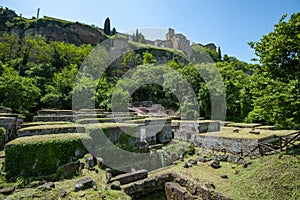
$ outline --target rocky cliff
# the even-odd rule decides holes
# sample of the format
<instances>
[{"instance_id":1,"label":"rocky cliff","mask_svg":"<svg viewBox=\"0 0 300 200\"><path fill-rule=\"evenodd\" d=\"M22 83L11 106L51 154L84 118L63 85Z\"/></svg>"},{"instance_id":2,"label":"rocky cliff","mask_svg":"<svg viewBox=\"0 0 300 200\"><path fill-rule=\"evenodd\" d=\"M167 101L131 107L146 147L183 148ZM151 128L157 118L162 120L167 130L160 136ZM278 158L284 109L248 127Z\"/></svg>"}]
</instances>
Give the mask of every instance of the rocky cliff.
<instances>
[{"instance_id":1,"label":"rocky cliff","mask_svg":"<svg viewBox=\"0 0 300 200\"><path fill-rule=\"evenodd\" d=\"M36 18L29 19L23 18L19 16L13 11L6 8L0 8L0 34L7 33L16 33L21 37L32 34L39 34L45 37L49 41L63 41L67 43L71 43L78 46L82 44L90 44L94 45L106 39L107 37L102 31L102 30L94 26L91 26L77 22L71 22L63 20L45 16L43 18L35 19Z\"/></svg>"}]
</instances>

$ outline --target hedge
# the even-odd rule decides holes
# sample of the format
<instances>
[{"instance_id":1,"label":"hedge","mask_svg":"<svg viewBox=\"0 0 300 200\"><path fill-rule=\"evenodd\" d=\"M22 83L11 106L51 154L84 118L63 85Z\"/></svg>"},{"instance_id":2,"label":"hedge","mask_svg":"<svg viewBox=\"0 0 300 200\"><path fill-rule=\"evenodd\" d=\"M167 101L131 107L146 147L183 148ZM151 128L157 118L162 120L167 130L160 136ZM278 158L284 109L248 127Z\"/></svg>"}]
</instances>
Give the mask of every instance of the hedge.
<instances>
[{"instance_id":1,"label":"hedge","mask_svg":"<svg viewBox=\"0 0 300 200\"><path fill-rule=\"evenodd\" d=\"M83 143L91 140L91 137L86 134L70 133L66 134L43 135L18 138L10 142L5 145L5 153L6 157L4 167L5 167L6 177L9 180L14 180L18 177L35 177L49 175L55 173L58 167L77 160L82 157L87 151Z\"/></svg>"}]
</instances>

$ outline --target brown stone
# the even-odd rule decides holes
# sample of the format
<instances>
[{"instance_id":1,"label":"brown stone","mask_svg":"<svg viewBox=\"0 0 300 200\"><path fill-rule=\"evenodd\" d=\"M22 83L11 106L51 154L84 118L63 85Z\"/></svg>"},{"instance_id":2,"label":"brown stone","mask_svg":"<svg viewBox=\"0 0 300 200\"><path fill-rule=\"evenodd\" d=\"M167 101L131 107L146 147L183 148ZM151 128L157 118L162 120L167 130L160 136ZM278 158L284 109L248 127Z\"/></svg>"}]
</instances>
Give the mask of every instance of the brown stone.
<instances>
[{"instance_id":1,"label":"brown stone","mask_svg":"<svg viewBox=\"0 0 300 200\"><path fill-rule=\"evenodd\" d=\"M9 187L7 187L0 189L0 193L4 195L8 195L13 193L15 191L15 187L13 186Z\"/></svg>"}]
</instances>

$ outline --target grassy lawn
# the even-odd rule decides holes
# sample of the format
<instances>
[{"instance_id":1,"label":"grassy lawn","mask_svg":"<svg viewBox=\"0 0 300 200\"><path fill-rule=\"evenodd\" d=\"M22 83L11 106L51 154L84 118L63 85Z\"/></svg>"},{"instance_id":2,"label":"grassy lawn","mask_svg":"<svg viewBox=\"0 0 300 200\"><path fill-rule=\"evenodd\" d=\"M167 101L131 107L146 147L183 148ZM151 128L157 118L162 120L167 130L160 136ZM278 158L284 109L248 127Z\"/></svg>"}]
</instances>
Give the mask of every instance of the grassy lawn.
<instances>
[{"instance_id":1,"label":"grassy lawn","mask_svg":"<svg viewBox=\"0 0 300 200\"><path fill-rule=\"evenodd\" d=\"M277 154L251 160L252 164L245 168L240 165L225 162L221 162L221 168L217 169L211 168L208 163L200 163L190 168L183 168L183 162L178 162L178 164L173 167L161 170L157 170L149 175L152 176L169 171L173 172L197 181L204 184L209 181L212 181L215 185L217 191L233 199L242 200L260 200L264 199L277 200L281 200L300 199L300 195L299 191L300 185L300 157L299 155L295 157L288 155L284 155L279 159ZM219 175L227 175L229 179L222 179ZM185 158L186 162L189 158Z\"/></svg>"},{"instance_id":2,"label":"grassy lawn","mask_svg":"<svg viewBox=\"0 0 300 200\"><path fill-rule=\"evenodd\" d=\"M292 133L297 131L289 130L266 130L259 129L254 130L260 132L260 134L252 134L248 132L252 130L251 128L240 128L238 133L233 133L233 127L222 127L222 128L220 132L209 132L201 134L201 135L206 136L224 137L227 138L233 138L252 139L261 139L267 137L273 136L274 135L279 136L283 136Z\"/></svg>"}]
</instances>

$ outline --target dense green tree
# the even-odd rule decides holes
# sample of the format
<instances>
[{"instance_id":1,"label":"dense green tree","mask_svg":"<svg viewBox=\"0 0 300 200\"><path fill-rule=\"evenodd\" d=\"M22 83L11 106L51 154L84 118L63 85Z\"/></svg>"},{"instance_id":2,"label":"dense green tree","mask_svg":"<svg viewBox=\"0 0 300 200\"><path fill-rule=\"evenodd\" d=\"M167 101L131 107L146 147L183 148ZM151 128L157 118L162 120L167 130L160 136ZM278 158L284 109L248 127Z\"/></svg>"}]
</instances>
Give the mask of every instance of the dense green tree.
<instances>
[{"instance_id":1,"label":"dense green tree","mask_svg":"<svg viewBox=\"0 0 300 200\"><path fill-rule=\"evenodd\" d=\"M131 51L129 52L124 55L123 55L122 59L122 63L121 64L124 72L126 72L126 71L135 67L136 67L136 66L141 64L141 61L140 54L135 54L134 51Z\"/></svg>"},{"instance_id":2,"label":"dense green tree","mask_svg":"<svg viewBox=\"0 0 300 200\"><path fill-rule=\"evenodd\" d=\"M237 60L232 61L218 62L216 65L223 79L223 82L225 86L226 92L226 119L231 121L240 122L244 121L248 114L252 109L250 87L251 79L250 75L249 75L239 68L245 65L245 63Z\"/></svg>"},{"instance_id":3,"label":"dense green tree","mask_svg":"<svg viewBox=\"0 0 300 200\"><path fill-rule=\"evenodd\" d=\"M2 66L4 71L0 77L0 101L2 105L12 108L14 112L21 113L26 115L30 113L38 104L38 100L40 96L40 89L36 85L35 79L31 78L23 77L18 74L18 72L11 67L6 66Z\"/></svg>"},{"instance_id":4,"label":"dense green tree","mask_svg":"<svg viewBox=\"0 0 300 200\"><path fill-rule=\"evenodd\" d=\"M7 62L15 59L19 57L19 52L21 48L20 41L20 37L16 34L8 34L6 33L1 36L0 45L0 59L5 62Z\"/></svg>"},{"instance_id":5,"label":"dense green tree","mask_svg":"<svg viewBox=\"0 0 300 200\"><path fill-rule=\"evenodd\" d=\"M104 33L109 36L111 33L110 19L107 17L104 24Z\"/></svg>"},{"instance_id":6,"label":"dense green tree","mask_svg":"<svg viewBox=\"0 0 300 200\"><path fill-rule=\"evenodd\" d=\"M261 64L253 66L254 70L251 83L254 109L248 115L247 121L252 122L262 122L268 124L274 124L281 128L294 128L299 129L300 125L300 115L299 111L300 101L300 87L299 83L300 73L300 13L293 14L289 20L285 21L285 15L275 26L274 30L268 34L262 37L260 41L250 43L250 46L254 48Z\"/></svg>"},{"instance_id":7,"label":"dense green tree","mask_svg":"<svg viewBox=\"0 0 300 200\"><path fill-rule=\"evenodd\" d=\"M150 52L147 51L143 53L143 63L144 65L147 64L155 63L156 61L154 57Z\"/></svg>"},{"instance_id":8,"label":"dense green tree","mask_svg":"<svg viewBox=\"0 0 300 200\"><path fill-rule=\"evenodd\" d=\"M52 83L46 86L46 95L42 97L41 101L48 107L53 108L66 109L70 109L72 105L72 94L74 86L74 83L78 70L76 65L69 65L71 66L64 67L61 72L58 72L54 73L54 77L53 78Z\"/></svg>"},{"instance_id":9,"label":"dense green tree","mask_svg":"<svg viewBox=\"0 0 300 200\"><path fill-rule=\"evenodd\" d=\"M104 109L108 111L111 110L111 98L113 86L111 83L108 83L107 78L104 76L102 76L99 80L97 87L97 89L95 99L96 103L96 107Z\"/></svg>"},{"instance_id":10,"label":"dense green tree","mask_svg":"<svg viewBox=\"0 0 300 200\"><path fill-rule=\"evenodd\" d=\"M252 48L254 48L256 54L259 58L261 65L256 66L256 71L267 72L270 77L274 78L279 79L284 82L287 82L291 79L299 78L300 76L300 16L300 12L291 15L289 20L285 21L286 15L283 16L279 22L275 26L274 30L268 34L263 36L260 41L256 42L251 42L249 43Z\"/></svg>"}]
</instances>

